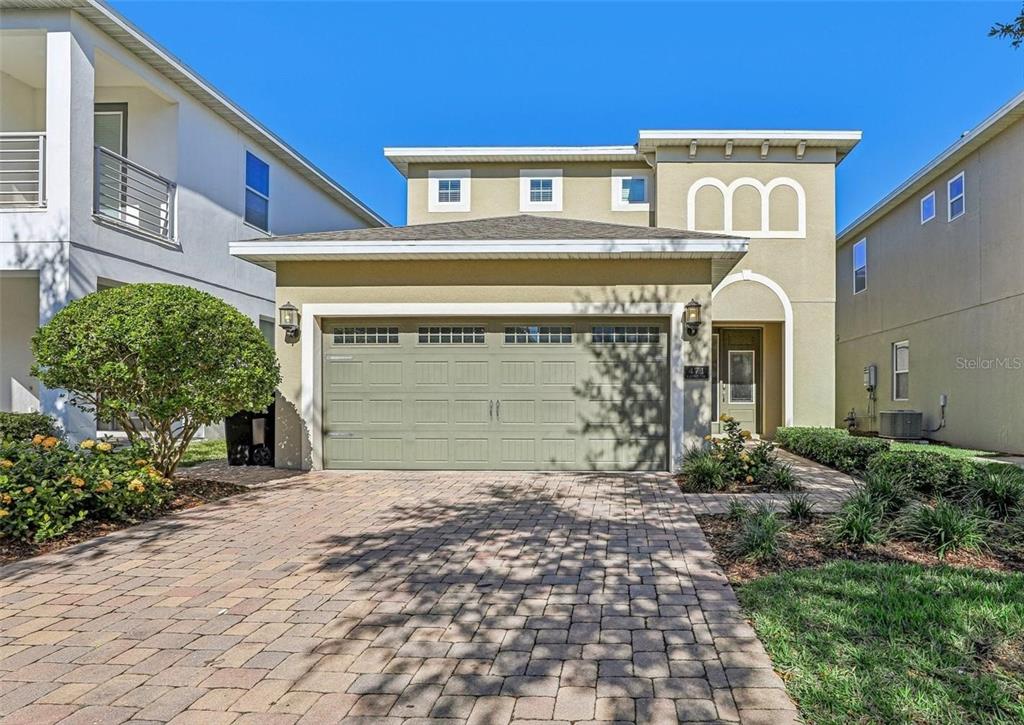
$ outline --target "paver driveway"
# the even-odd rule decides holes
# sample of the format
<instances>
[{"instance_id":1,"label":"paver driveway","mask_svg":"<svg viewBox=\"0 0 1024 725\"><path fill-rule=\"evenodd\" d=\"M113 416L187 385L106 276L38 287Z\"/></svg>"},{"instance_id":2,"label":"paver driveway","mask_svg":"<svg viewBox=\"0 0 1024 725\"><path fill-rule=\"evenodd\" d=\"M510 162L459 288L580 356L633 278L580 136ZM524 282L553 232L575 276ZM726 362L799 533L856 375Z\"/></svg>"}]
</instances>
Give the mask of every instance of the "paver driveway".
<instances>
[{"instance_id":1,"label":"paver driveway","mask_svg":"<svg viewBox=\"0 0 1024 725\"><path fill-rule=\"evenodd\" d=\"M779 723L793 719L793 707L749 626L743 622L731 591L680 492L664 475L399 473L310 473L213 505L125 531L73 549L0 569L0 714L9 722L118 722L128 719L200 723L255 722L442 722L711 720Z\"/></svg>"}]
</instances>

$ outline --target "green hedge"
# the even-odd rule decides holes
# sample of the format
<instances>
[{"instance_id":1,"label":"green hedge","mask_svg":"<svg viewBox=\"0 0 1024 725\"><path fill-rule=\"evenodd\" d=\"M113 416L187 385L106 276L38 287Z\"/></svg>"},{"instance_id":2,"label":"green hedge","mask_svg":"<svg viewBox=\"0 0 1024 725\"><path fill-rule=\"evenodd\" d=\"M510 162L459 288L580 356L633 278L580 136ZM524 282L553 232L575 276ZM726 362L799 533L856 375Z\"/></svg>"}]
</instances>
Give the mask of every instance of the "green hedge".
<instances>
[{"instance_id":1,"label":"green hedge","mask_svg":"<svg viewBox=\"0 0 1024 725\"><path fill-rule=\"evenodd\" d=\"M900 480L921 494L963 495L970 486L971 482L979 478L987 470L987 465L965 459L959 459L927 451L903 451L893 450L874 456L866 469L871 474L880 475L892 480Z\"/></svg>"},{"instance_id":2,"label":"green hedge","mask_svg":"<svg viewBox=\"0 0 1024 725\"><path fill-rule=\"evenodd\" d=\"M6 439L17 440L27 440L38 434L45 437L58 435L54 419L42 413L16 413L0 412L0 440Z\"/></svg>"},{"instance_id":3,"label":"green hedge","mask_svg":"<svg viewBox=\"0 0 1024 725\"><path fill-rule=\"evenodd\" d=\"M889 442L884 439L853 436L843 429L807 427L781 427L776 430L774 441L783 448L794 453L847 473L854 473L866 470L869 459L877 454L888 452L890 448Z\"/></svg>"}]
</instances>

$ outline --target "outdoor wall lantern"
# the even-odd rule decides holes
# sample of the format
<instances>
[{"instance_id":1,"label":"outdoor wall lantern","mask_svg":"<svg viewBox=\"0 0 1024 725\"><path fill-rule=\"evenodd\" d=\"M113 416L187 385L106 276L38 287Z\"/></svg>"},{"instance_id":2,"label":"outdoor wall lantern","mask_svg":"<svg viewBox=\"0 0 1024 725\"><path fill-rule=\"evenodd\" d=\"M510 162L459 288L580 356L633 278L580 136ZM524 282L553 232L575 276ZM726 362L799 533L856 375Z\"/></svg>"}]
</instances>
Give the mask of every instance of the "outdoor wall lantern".
<instances>
[{"instance_id":1,"label":"outdoor wall lantern","mask_svg":"<svg viewBox=\"0 0 1024 725\"><path fill-rule=\"evenodd\" d=\"M299 312L298 308L288 301L279 308L279 327L285 332L286 340L290 341L297 338L299 329Z\"/></svg>"},{"instance_id":2,"label":"outdoor wall lantern","mask_svg":"<svg viewBox=\"0 0 1024 725\"><path fill-rule=\"evenodd\" d=\"M688 335L692 337L696 335L701 324L701 312L702 306L696 299L692 299L684 307L685 311L684 318L685 328Z\"/></svg>"}]
</instances>

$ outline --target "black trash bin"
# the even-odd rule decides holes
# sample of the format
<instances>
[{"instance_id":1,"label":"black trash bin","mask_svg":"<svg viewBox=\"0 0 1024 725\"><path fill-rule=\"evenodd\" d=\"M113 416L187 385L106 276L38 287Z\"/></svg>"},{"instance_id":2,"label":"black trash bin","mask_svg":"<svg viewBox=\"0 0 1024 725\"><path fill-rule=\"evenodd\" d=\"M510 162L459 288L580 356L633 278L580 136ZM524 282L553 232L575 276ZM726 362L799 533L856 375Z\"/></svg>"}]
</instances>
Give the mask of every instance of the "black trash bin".
<instances>
[{"instance_id":1,"label":"black trash bin","mask_svg":"<svg viewBox=\"0 0 1024 725\"><path fill-rule=\"evenodd\" d=\"M267 408L259 412L241 411L225 419L225 431L229 465L251 465L272 466L274 462L274 403Z\"/></svg>"}]
</instances>

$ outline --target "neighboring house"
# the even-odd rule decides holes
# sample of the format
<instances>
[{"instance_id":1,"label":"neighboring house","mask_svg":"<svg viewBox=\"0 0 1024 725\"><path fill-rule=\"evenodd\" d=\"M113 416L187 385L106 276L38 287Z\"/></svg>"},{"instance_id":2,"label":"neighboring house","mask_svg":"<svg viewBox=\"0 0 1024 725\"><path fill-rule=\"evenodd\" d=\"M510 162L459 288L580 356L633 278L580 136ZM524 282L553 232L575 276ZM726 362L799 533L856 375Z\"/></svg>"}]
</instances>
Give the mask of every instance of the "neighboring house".
<instances>
[{"instance_id":1,"label":"neighboring house","mask_svg":"<svg viewBox=\"0 0 1024 725\"><path fill-rule=\"evenodd\" d=\"M839 236L837 258L837 424L852 414L857 429L878 431L880 411L905 409L923 412L927 438L1001 452L1024 453L1024 97L1022 93L972 130L846 228ZM865 389L864 368L874 365L877 372L874 392ZM943 420L940 395L948 400Z\"/></svg>"},{"instance_id":2,"label":"neighboring house","mask_svg":"<svg viewBox=\"0 0 1024 725\"><path fill-rule=\"evenodd\" d=\"M106 286L145 281L185 284L213 293L237 307L271 335L275 310L272 272L229 255L227 241L259 235L382 225L378 216L111 9L95 0L0 1L0 411L41 409L58 417L73 436L94 435L97 421L76 409L67 409L57 391L42 390L28 372L32 362L29 341L34 331L69 301Z\"/></svg>"},{"instance_id":3,"label":"neighboring house","mask_svg":"<svg viewBox=\"0 0 1024 725\"><path fill-rule=\"evenodd\" d=\"M284 377L278 409L279 466L326 468L667 469L729 413L754 432L769 436L779 424L833 425L834 415L834 168L858 141L859 131L641 131L636 145L603 147L467 148L395 148L384 153L408 180L408 227L280 236L231 244L232 254L277 269L277 304L299 307L294 330L279 331L277 347Z\"/></svg>"}]
</instances>

